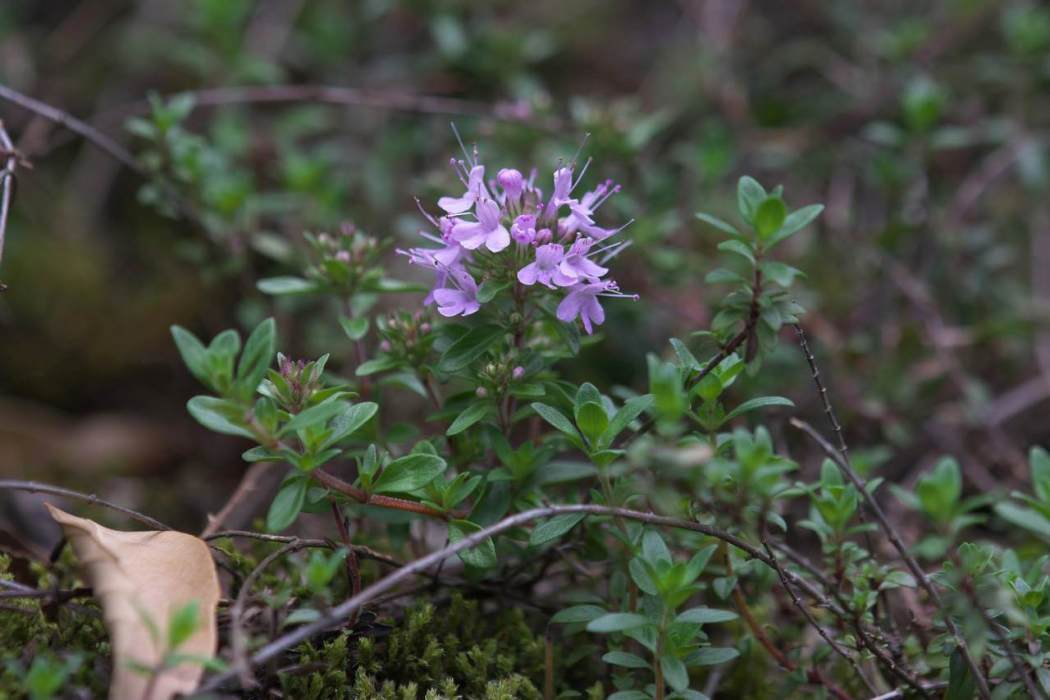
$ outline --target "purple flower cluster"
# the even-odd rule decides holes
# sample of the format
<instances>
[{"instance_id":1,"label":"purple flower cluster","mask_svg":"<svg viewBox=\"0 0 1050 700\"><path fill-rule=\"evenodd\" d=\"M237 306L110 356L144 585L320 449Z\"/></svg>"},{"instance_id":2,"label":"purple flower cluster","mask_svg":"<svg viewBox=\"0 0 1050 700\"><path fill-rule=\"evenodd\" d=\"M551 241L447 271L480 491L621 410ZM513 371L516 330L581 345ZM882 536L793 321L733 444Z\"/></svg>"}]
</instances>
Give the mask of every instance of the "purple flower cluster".
<instances>
[{"instance_id":1,"label":"purple flower cluster","mask_svg":"<svg viewBox=\"0 0 1050 700\"><path fill-rule=\"evenodd\" d=\"M435 286L424 302L437 305L437 311L445 317L474 315L480 308L477 277L484 278L510 269L519 284L536 292L564 294L555 313L561 321L571 323L579 318L588 334L605 319L599 297L623 297L637 299L637 295L621 294L615 281L604 277L610 271L604 265L629 244L625 241L610 241L627 225L611 230L595 224L595 211L621 188L608 180L577 198L572 195L590 162L575 177L572 165L554 170L552 192L548 199L537 185L535 169L527 180L517 169L501 169L494 180L485 181L485 166L478 162L476 153L466 161L452 159L452 165L466 190L459 196L442 196L437 204L444 213L437 217L423 213L437 231L420 234L440 247L398 250L412 262L436 271Z\"/></svg>"}]
</instances>

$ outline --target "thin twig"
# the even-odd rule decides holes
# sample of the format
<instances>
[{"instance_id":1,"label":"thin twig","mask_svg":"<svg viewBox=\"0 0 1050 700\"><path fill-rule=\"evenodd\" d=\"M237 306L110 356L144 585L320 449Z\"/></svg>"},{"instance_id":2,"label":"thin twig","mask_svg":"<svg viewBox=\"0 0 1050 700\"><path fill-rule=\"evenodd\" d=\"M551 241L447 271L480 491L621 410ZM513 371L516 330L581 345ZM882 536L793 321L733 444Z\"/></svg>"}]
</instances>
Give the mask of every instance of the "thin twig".
<instances>
[{"instance_id":1,"label":"thin twig","mask_svg":"<svg viewBox=\"0 0 1050 700\"><path fill-rule=\"evenodd\" d=\"M813 616L800 599L787 579L786 571L782 566L767 541L764 532L761 536L762 544L773 563L773 567L777 574L783 587L788 593L793 603L807 621L829 645L835 652L847 662L869 691L874 694L877 690L872 682L863 671L855 659L834 639L830 635Z\"/></svg>"},{"instance_id":2,"label":"thin twig","mask_svg":"<svg viewBox=\"0 0 1050 700\"><path fill-rule=\"evenodd\" d=\"M335 500L331 500L330 505L342 543L347 550L347 556L345 562L345 567L352 596L361 592L361 579L358 561L351 542L348 525L339 505ZM358 612L354 611L347 624L352 627L357 623Z\"/></svg>"},{"instance_id":3,"label":"thin twig","mask_svg":"<svg viewBox=\"0 0 1050 700\"><path fill-rule=\"evenodd\" d=\"M1013 645L981 603L971 580L967 577L962 586L987 627L992 633L1003 648L1013 668L1020 678L1030 697L1034 699L1047 700L1047 695L1043 688L1032 680L1023 660L1018 655ZM960 563L956 557L956 565Z\"/></svg>"},{"instance_id":4,"label":"thin twig","mask_svg":"<svg viewBox=\"0 0 1050 700\"><path fill-rule=\"evenodd\" d=\"M0 490L8 490L47 494L71 498L110 509L123 514L155 530L171 530L172 528L148 516L123 506L118 505L100 498L95 495L83 493L64 488L31 481L9 480L0 480Z\"/></svg>"},{"instance_id":5,"label":"thin twig","mask_svg":"<svg viewBox=\"0 0 1050 700\"><path fill-rule=\"evenodd\" d=\"M375 598L393 589L407 579L423 572L449 556L477 545L488 538L535 520L549 518L559 515L577 513L600 516L610 516L639 521L658 526L690 530L714 537L734 546L771 567L770 558L763 550L726 531L694 521L619 508L588 504L574 504L538 508L515 514L428 555L416 560L394 572L332 609L320 619L290 632L259 649L250 660L252 666L264 663L302 642L332 627ZM199 691L208 692L218 689L238 675L236 670L213 676ZM830 602L808 582L787 572L790 579L823 605L832 606Z\"/></svg>"},{"instance_id":6,"label":"thin twig","mask_svg":"<svg viewBox=\"0 0 1050 700\"><path fill-rule=\"evenodd\" d=\"M23 94L5 85L0 84L0 98L8 101L24 109L62 126L79 135L123 164L130 169L140 174L146 174L142 168L130 152L114 140L90 125L62 110Z\"/></svg>"},{"instance_id":7,"label":"thin twig","mask_svg":"<svg viewBox=\"0 0 1050 700\"><path fill-rule=\"evenodd\" d=\"M265 569L273 562L284 555L309 547L309 545L297 539L293 539L263 559L246 577L230 610L232 669L239 677L242 688L248 688L254 685L250 665L247 658L247 643L243 620L245 605L252 586Z\"/></svg>"},{"instance_id":8,"label":"thin twig","mask_svg":"<svg viewBox=\"0 0 1050 700\"><path fill-rule=\"evenodd\" d=\"M380 92L347 87L319 85L275 85L271 86L236 86L185 92L193 97L195 106L202 107L248 104L316 103L430 114L478 117L536 126L545 129L557 129L562 125L559 119L546 117L541 119L513 103L491 105L486 103L439 96L418 95L410 93ZM149 111L149 103L141 102L117 111L123 116ZM105 120L108 115L102 115L99 120ZM163 96L162 101L173 96Z\"/></svg>"},{"instance_id":9,"label":"thin twig","mask_svg":"<svg viewBox=\"0 0 1050 700\"><path fill-rule=\"evenodd\" d=\"M219 530L242 501L257 488L259 481L274 463L271 462L257 462L252 464L244 474L233 493L215 516L209 515L207 525L201 534L201 539L206 539Z\"/></svg>"},{"instance_id":10,"label":"thin twig","mask_svg":"<svg viewBox=\"0 0 1050 700\"><path fill-rule=\"evenodd\" d=\"M800 324L795 323L794 327L799 343L811 372L811 377L818 391L823 409L837 437L839 445L839 450L844 458L848 460L848 446L844 438L843 431L829 400L827 389L823 382L822 377L813 354L808 343L806 335Z\"/></svg>"},{"instance_id":11,"label":"thin twig","mask_svg":"<svg viewBox=\"0 0 1050 700\"><path fill-rule=\"evenodd\" d=\"M799 669L799 665L794 662L780 649L773 642L766 633L762 626L754 616L739 584L733 587L732 593L733 599L745 623L755 638L771 657L784 669L789 672L793 672ZM850 696L842 688L826 677L817 667L802 670L807 682L825 687L829 694L840 700L850 700ZM724 547L724 554L726 565L726 572L728 577L733 578L733 567L728 547ZM770 566L776 569L776 558L766 545L771 562Z\"/></svg>"},{"instance_id":12,"label":"thin twig","mask_svg":"<svg viewBox=\"0 0 1050 700\"><path fill-rule=\"evenodd\" d=\"M447 520L451 517L456 517L456 513L448 513L431 508L419 502L383 495L371 494L349 483L322 469L318 468L311 472L311 476L323 486L331 490L347 496L361 504L415 513L442 520Z\"/></svg>"},{"instance_id":13,"label":"thin twig","mask_svg":"<svg viewBox=\"0 0 1050 700\"><path fill-rule=\"evenodd\" d=\"M18 158L11 140L4 127L2 120L0 120L0 146L7 155L0 173L0 262L2 262L5 240L6 229L13 189L15 169L18 163ZM4 287L0 286L0 292Z\"/></svg>"},{"instance_id":14,"label":"thin twig","mask_svg":"<svg viewBox=\"0 0 1050 700\"><path fill-rule=\"evenodd\" d=\"M301 538L249 531L239 530L223 530L202 538L209 542L225 538L243 538L284 544L296 541L303 543L305 547L337 549L341 546L327 539L317 539ZM404 564L392 557L363 545L351 545L353 551L360 557L377 561L396 567L400 567Z\"/></svg>"},{"instance_id":15,"label":"thin twig","mask_svg":"<svg viewBox=\"0 0 1050 700\"><path fill-rule=\"evenodd\" d=\"M810 424L793 417L789 423L809 435L836 464L845 477L853 484L874 516L880 527L899 554L914 577L943 616L945 624L974 676L981 697L987 700L991 697L986 678L971 653L968 646L951 617L940 595L918 563L908 550L896 529L889 521L882 509L863 481L852 468L847 460L817 431Z\"/></svg>"},{"instance_id":16,"label":"thin twig","mask_svg":"<svg viewBox=\"0 0 1050 700\"><path fill-rule=\"evenodd\" d=\"M870 698L870 700L903 700L906 696L907 691L902 688L898 688L889 692ZM940 690L945 688L949 685L945 680L921 685L921 689L925 692Z\"/></svg>"}]
</instances>

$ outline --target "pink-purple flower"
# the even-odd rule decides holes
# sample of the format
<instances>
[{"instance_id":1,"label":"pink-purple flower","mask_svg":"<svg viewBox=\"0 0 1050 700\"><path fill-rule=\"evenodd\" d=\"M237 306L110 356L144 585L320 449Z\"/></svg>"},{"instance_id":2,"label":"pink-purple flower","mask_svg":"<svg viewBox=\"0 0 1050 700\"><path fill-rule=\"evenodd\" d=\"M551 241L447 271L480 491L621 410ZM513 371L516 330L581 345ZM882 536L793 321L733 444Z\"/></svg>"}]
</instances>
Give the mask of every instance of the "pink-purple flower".
<instances>
[{"instance_id":1,"label":"pink-purple flower","mask_svg":"<svg viewBox=\"0 0 1050 700\"><path fill-rule=\"evenodd\" d=\"M476 250L483 245L490 251L496 253L510 245L510 234L501 221L501 213L499 205L493 199L483 198L478 201L475 206L477 217L477 222L461 220L452 227L451 238L468 250Z\"/></svg>"},{"instance_id":2,"label":"pink-purple flower","mask_svg":"<svg viewBox=\"0 0 1050 700\"><path fill-rule=\"evenodd\" d=\"M576 174L574 164L560 165L553 173L553 189L548 199L534 183L537 179L534 169L526 180L519 169L503 168L486 186L484 165L479 162L476 150L452 162L465 189L462 195L441 197L437 204L444 213L439 218L422 211L438 232L421 234L437 246L399 250L413 264L424 266L435 271L435 284L425 303L436 303L438 312L444 316L467 316L478 312L483 304L478 298L478 281L514 281L518 285L514 293L518 304L523 301L550 309L557 300L555 316L568 324L579 320L588 334L604 321L605 315L598 297L638 298L620 293L616 282L607 278L609 261L629 244L624 241L606 242L625 228L604 228L595 221L597 209L621 188L606 180L578 198L573 195L590 161Z\"/></svg>"},{"instance_id":3,"label":"pink-purple flower","mask_svg":"<svg viewBox=\"0 0 1050 700\"><path fill-rule=\"evenodd\" d=\"M560 265L564 259L564 249L560 244L550 243L536 248L534 261L521 268L516 275L518 280L522 285L530 286L539 283L551 288L555 288L554 279Z\"/></svg>"},{"instance_id":4,"label":"pink-purple flower","mask_svg":"<svg viewBox=\"0 0 1050 700\"><path fill-rule=\"evenodd\" d=\"M432 295L438 306L438 311L442 316L450 317L459 315L467 316L477 312L481 308L477 298L478 285L472 276L463 268L454 268L449 270L445 282L453 285L433 290Z\"/></svg>"}]
</instances>

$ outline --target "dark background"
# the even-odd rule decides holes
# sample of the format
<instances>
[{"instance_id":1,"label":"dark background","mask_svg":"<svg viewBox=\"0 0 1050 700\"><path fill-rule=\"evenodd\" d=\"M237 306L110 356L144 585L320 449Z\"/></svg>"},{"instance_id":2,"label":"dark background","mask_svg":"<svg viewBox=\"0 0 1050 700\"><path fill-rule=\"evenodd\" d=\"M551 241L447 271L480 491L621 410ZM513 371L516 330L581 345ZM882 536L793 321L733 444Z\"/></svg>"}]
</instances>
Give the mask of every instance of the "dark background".
<instances>
[{"instance_id":1,"label":"dark background","mask_svg":"<svg viewBox=\"0 0 1050 700\"><path fill-rule=\"evenodd\" d=\"M222 502L243 471L239 441L210 434L187 418L183 403L199 390L176 356L167 328L177 322L205 336L276 313L283 350L298 357L332 351L334 369L350 372L349 347L329 313L311 302L276 303L253 288L258 275L295 273L303 231L333 230L346 220L395 245L408 243L420 223L412 196L429 202L458 186L446 164L457 151L450 120L493 166L549 169L574 153L587 132L593 174L615 178L625 190L602 210L606 221L637 219L628 232L637 244L616 263L622 287L642 294L642 302L611 302L604 341L566 369L571 377L644 388L646 352L668 355L667 337L705 328L721 290L703 286L703 276L717 265L716 234L692 216L699 209L733 220L736 178L748 172L769 186L783 184L789 206L825 202L825 216L779 254L809 275L797 286L805 323L858 463L905 484L943 453L959 457L970 490L1007 489L1025 476L1028 445L1050 443L1050 208L1047 201L1046 123L1050 108L1050 9L1022 2L749 2L745 0L458 2L291 0L5 1L0 7L0 83L78 116L138 154L144 145L122 127L127 117L143 113L145 95L230 87L320 85L356 88L348 104L322 104L311 96L267 105L220 92L227 105L198 105L187 122L212 157L191 194L217 220L169 219L139 200L144 178L69 131L1 99L0 117L32 168L21 167L0 277L10 287L0 295L0 476L42 480L97 492L192 530ZM739 389L788 395L821 427L821 410L791 332L761 375ZM416 308L416 297L393 297L385 307ZM391 410L408 420L423 415L409 405ZM390 270L411 276L391 252Z\"/></svg>"}]
</instances>

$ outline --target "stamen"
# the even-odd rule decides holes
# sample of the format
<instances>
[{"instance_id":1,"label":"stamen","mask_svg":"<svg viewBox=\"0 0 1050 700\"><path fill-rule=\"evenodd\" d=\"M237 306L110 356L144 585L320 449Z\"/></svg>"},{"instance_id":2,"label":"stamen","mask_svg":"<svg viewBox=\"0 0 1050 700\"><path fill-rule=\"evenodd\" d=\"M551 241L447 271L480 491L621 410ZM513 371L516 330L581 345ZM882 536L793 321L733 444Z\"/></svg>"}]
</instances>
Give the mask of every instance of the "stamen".
<instances>
[{"instance_id":1,"label":"stamen","mask_svg":"<svg viewBox=\"0 0 1050 700\"><path fill-rule=\"evenodd\" d=\"M471 163L472 167L476 166L477 163L471 159L471 155L466 148L458 130L454 122L450 122L450 126L460 146L462 152L466 160ZM475 147L475 153L476 151L476 145Z\"/></svg>"},{"instance_id":2,"label":"stamen","mask_svg":"<svg viewBox=\"0 0 1050 700\"><path fill-rule=\"evenodd\" d=\"M575 164L580 154L587 143L591 135L591 132L586 132L578 148L571 161L571 163Z\"/></svg>"},{"instance_id":3,"label":"stamen","mask_svg":"<svg viewBox=\"0 0 1050 700\"><path fill-rule=\"evenodd\" d=\"M570 192L575 189L583 178L593 159L589 157L582 168L577 178L573 184Z\"/></svg>"}]
</instances>

